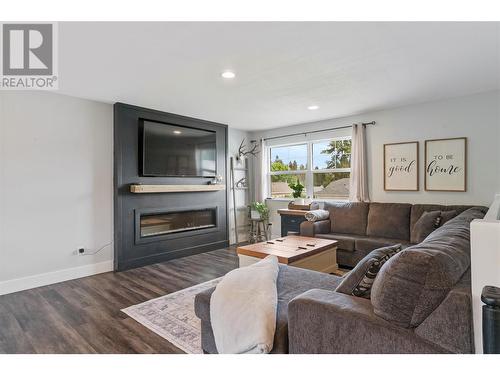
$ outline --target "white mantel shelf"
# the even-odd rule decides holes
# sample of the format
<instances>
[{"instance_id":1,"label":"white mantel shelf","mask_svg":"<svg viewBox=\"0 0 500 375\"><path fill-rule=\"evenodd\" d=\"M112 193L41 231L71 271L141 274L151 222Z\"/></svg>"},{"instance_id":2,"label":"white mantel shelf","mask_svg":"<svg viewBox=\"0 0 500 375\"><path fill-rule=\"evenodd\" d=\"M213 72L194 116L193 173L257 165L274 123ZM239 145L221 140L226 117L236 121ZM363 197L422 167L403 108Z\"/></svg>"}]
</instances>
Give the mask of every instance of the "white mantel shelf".
<instances>
[{"instance_id":1,"label":"white mantel shelf","mask_svg":"<svg viewBox=\"0 0 500 375\"><path fill-rule=\"evenodd\" d=\"M149 193L166 193L189 192L203 192L218 191L225 190L225 184L207 185L209 184L201 185L149 185L131 184L130 187L130 192L138 194Z\"/></svg>"}]
</instances>

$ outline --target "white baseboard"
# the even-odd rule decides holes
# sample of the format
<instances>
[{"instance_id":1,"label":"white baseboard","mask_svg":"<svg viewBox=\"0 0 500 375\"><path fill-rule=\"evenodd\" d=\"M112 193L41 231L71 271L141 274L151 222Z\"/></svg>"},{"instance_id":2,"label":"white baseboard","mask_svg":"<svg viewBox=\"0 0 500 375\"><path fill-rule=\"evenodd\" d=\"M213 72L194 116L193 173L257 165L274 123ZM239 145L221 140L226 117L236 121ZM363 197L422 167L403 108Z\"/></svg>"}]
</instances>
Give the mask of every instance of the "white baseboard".
<instances>
[{"instance_id":1,"label":"white baseboard","mask_svg":"<svg viewBox=\"0 0 500 375\"><path fill-rule=\"evenodd\" d=\"M3 281L0 282L0 295L8 294L24 290L61 282L69 280L76 279L97 274L112 271L113 269L113 260L103 262L65 269L47 273L39 274L22 278Z\"/></svg>"}]
</instances>

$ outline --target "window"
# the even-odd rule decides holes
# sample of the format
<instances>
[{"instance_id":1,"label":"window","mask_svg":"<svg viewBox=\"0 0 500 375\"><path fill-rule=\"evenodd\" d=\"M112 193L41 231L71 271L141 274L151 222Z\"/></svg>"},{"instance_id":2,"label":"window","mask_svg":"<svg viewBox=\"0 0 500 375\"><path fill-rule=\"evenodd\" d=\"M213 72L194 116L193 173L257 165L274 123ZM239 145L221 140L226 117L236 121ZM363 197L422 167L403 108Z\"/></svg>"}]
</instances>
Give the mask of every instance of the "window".
<instances>
[{"instance_id":1,"label":"window","mask_svg":"<svg viewBox=\"0 0 500 375\"><path fill-rule=\"evenodd\" d=\"M344 137L327 140L311 141L305 143L275 146L269 147L269 168L268 173L270 184L269 196L273 198L292 198L292 190L288 184L298 180L306 188L302 196L317 199L347 199L349 195L349 180L351 169L351 148L352 142L350 137Z\"/></svg>"},{"instance_id":2,"label":"window","mask_svg":"<svg viewBox=\"0 0 500 375\"><path fill-rule=\"evenodd\" d=\"M291 197L292 190L289 186L289 184L298 180L305 186L306 182L306 172L308 168L308 144L296 144L298 145L293 145L273 147L270 150L270 161L271 197L278 198Z\"/></svg>"}]
</instances>

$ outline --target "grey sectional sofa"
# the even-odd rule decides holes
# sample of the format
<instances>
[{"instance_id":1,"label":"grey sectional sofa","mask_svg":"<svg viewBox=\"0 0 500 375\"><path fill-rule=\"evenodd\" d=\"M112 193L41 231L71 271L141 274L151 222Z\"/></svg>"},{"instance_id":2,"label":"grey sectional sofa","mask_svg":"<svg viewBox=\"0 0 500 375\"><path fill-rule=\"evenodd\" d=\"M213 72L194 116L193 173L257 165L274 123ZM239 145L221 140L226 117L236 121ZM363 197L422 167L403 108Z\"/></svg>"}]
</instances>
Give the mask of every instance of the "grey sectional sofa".
<instances>
[{"instance_id":1,"label":"grey sectional sofa","mask_svg":"<svg viewBox=\"0 0 500 375\"><path fill-rule=\"evenodd\" d=\"M381 269L374 283L371 298L367 299L334 291L343 279L336 276L281 265L278 277L278 302L277 323L273 353L473 353L472 314L470 284L470 221L484 217L487 208L476 207L464 211L430 234L423 242L407 248L393 256ZM217 353L210 322L210 298L213 288L196 295L195 301L195 313L201 319L202 331L202 348L207 353Z\"/></svg>"},{"instance_id":2,"label":"grey sectional sofa","mask_svg":"<svg viewBox=\"0 0 500 375\"><path fill-rule=\"evenodd\" d=\"M330 219L314 222L303 222L300 227L300 234L304 236L338 240L337 257L337 263L342 266L353 267L363 258L374 249L399 243L407 246L418 243L415 239L415 224L424 212L437 211L454 211L458 214L473 206L450 206L423 204L389 203L325 203L324 209L330 211Z\"/></svg>"}]
</instances>

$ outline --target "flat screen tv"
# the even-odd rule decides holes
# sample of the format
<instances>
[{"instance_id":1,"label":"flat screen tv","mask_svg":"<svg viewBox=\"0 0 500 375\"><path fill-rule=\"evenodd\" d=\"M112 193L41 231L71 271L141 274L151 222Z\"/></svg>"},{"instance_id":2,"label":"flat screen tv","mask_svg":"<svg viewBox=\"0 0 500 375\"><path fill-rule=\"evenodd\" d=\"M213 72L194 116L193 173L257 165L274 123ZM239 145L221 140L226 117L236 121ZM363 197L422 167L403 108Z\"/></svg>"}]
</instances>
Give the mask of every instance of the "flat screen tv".
<instances>
[{"instance_id":1,"label":"flat screen tv","mask_svg":"<svg viewBox=\"0 0 500 375\"><path fill-rule=\"evenodd\" d=\"M216 177L216 132L150 121L146 120L142 120L142 168L141 175L146 176L169 177Z\"/></svg>"}]
</instances>

